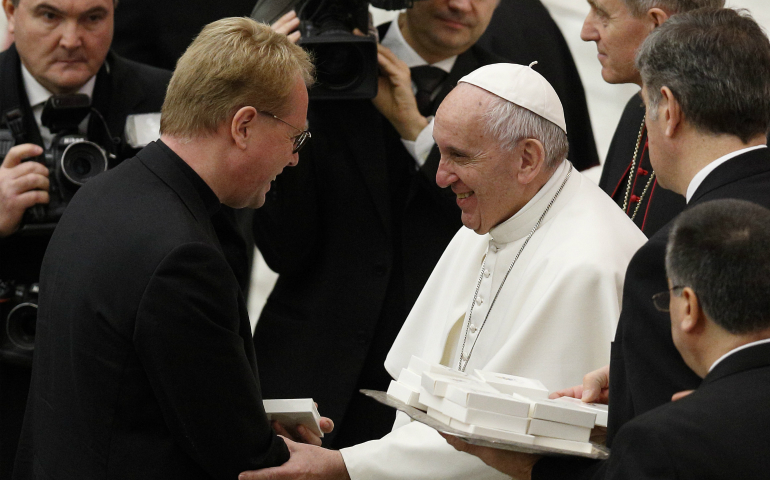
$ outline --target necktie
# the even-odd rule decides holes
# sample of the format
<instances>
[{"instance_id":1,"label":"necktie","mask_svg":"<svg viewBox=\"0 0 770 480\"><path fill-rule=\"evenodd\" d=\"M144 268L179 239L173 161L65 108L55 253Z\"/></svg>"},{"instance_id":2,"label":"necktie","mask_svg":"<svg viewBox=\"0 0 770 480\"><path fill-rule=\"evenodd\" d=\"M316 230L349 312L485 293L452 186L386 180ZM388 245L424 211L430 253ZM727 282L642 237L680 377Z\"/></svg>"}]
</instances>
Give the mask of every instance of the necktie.
<instances>
[{"instance_id":1,"label":"necktie","mask_svg":"<svg viewBox=\"0 0 770 480\"><path fill-rule=\"evenodd\" d=\"M445 71L439 68L427 65L411 68L411 77L417 88L416 97L418 109L423 116L433 115L431 97L434 92L448 75Z\"/></svg>"}]
</instances>

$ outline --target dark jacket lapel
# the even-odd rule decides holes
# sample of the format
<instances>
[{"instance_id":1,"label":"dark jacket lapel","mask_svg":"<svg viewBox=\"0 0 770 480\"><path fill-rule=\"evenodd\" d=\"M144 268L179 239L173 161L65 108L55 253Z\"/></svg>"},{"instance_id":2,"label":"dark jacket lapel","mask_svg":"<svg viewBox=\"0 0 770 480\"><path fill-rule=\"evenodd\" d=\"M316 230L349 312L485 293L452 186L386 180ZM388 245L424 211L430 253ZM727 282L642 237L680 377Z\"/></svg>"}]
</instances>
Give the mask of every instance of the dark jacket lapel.
<instances>
[{"instance_id":1,"label":"dark jacket lapel","mask_svg":"<svg viewBox=\"0 0 770 480\"><path fill-rule=\"evenodd\" d=\"M718 167L708 175L696 190L693 196L688 203L692 205L713 191L745 178L768 172L770 172L770 153L767 148L764 148L745 153L726 162Z\"/></svg>"}]
</instances>

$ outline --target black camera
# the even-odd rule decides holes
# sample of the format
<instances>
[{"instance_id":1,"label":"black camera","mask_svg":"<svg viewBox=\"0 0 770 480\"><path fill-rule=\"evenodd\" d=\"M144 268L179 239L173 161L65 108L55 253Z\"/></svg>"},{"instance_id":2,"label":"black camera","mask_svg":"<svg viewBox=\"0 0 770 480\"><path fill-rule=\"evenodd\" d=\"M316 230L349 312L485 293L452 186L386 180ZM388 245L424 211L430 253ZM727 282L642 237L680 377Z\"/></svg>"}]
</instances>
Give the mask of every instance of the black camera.
<instances>
[{"instance_id":1,"label":"black camera","mask_svg":"<svg viewBox=\"0 0 770 480\"><path fill-rule=\"evenodd\" d=\"M0 325L2 329L0 333L0 359L7 362L27 366L31 366L35 338L39 288L38 283L17 285L13 282L0 281Z\"/></svg>"},{"instance_id":2,"label":"black camera","mask_svg":"<svg viewBox=\"0 0 770 480\"><path fill-rule=\"evenodd\" d=\"M309 92L310 99L367 99L376 97L378 80L377 41L376 31L371 27L368 5L387 10L398 10L411 7L413 0L319 0L261 0L253 9L252 18L271 24L291 9L295 9L300 20L300 45L311 53L316 69L317 82ZM355 28L362 32L363 36L352 34Z\"/></svg>"},{"instance_id":3,"label":"black camera","mask_svg":"<svg viewBox=\"0 0 770 480\"><path fill-rule=\"evenodd\" d=\"M50 145L41 156L23 160L40 162L48 168L50 173L49 203L36 205L30 208L25 213L19 233L50 232L63 213L75 193L85 182L108 169L110 156L106 149L79 133L78 126L92 110L89 97L83 94L70 95L55 95L49 98L43 109L41 123L48 128L54 136ZM12 130L0 131L0 158L4 158L13 143L9 144L7 140L14 137ZM13 120L6 119L7 124Z\"/></svg>"}]
</instances>

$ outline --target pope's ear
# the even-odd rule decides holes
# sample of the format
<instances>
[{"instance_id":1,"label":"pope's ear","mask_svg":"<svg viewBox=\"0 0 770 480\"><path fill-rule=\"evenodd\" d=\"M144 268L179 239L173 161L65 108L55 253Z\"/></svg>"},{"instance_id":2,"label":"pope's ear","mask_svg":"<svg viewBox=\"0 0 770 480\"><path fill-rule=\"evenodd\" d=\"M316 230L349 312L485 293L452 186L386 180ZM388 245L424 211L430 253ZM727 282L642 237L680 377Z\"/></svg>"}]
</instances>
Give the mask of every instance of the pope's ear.
<instances>
[{"instance_id":1,"label":"pope's ear","mask_svg":"<svg viewBox=\"0 0 770 480\"><path fill-rule=\"evenodd\" d=\"M258 133L255 127L256 119L258 114L255 108L250 106L246 106L241 108L233 115L230 126L230 133L236 146L241 149L245 149L249 141Z\"/></svg>"},{"instance_id":2,"label":"pope's ear","mask_svg":"<svg viewBox=\"0 0 770 480\"><path fill-rule=\"evenodd\" d=\"M523 184L528 184L534 180L545 167L545 152L543 144L537 139L528 138L520 141L518 146L521 156L521 161L518 176L519 181Z\"/></svg>"}]
</instances>

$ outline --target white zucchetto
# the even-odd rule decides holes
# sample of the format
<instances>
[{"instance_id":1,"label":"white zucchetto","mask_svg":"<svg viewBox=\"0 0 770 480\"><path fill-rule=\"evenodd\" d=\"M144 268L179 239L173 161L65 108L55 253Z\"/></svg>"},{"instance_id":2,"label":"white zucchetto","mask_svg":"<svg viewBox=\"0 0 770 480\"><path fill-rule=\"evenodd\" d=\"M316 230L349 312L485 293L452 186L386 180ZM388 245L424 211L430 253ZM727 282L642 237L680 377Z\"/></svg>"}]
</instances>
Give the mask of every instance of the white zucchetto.
<instances>
[{"instance_id":1,"label":"white zucchetto","mask_svg":"<svg viewBox=\"0 0 770 480\"><path fill-rule=\"evenodd\" d=\"M460 79L458 84L462 82L474 85L530 111L546 119L558 126L566 133L566 123L562 104L554 89L546 79L531 67L538 62L534 62L529 66L504 63L492 64L481 67Z\"/></svg>"}]
</instances>

